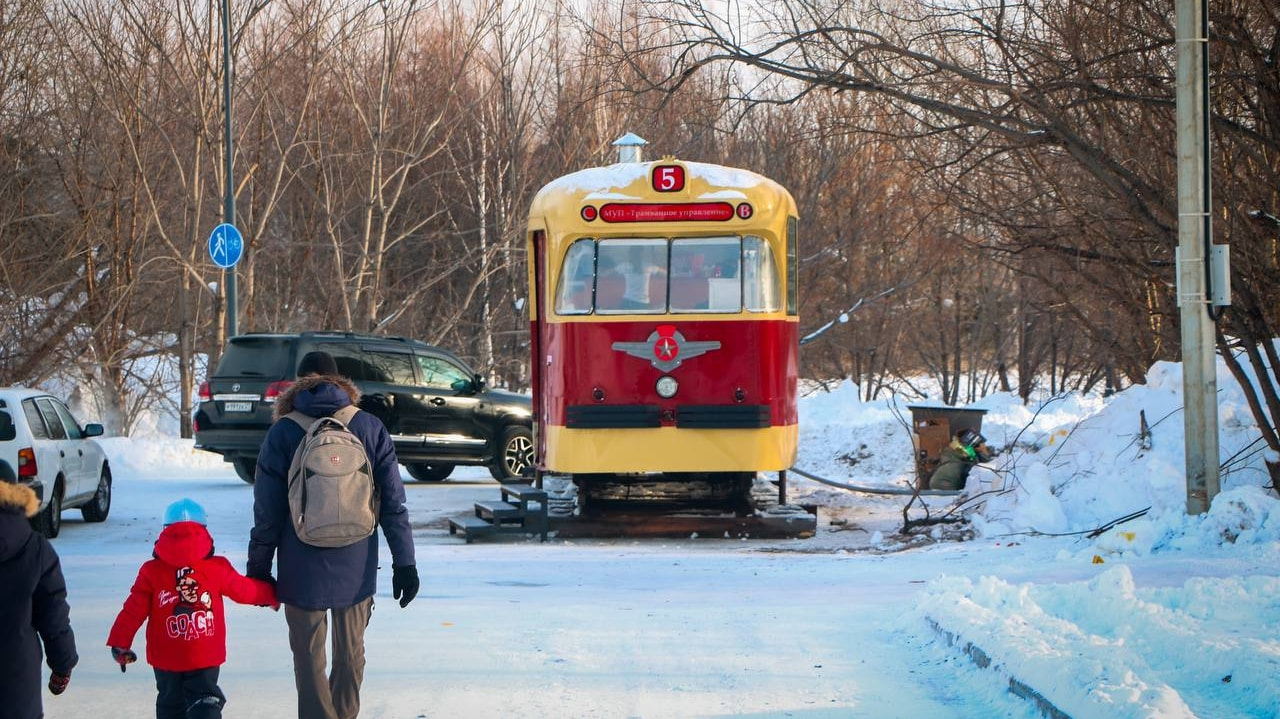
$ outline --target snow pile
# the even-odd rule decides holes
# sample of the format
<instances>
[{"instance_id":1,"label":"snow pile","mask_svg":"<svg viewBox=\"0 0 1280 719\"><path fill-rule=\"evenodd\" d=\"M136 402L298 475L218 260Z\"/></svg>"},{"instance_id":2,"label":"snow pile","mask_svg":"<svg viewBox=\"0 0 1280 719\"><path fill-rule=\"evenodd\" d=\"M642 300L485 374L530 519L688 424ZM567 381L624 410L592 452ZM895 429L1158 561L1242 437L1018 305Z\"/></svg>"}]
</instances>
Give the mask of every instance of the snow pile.
<instances>
[{"instance_id":1,"label":"snow pile","mask_svg":"<svg viewBox=\"0 0 1280 719\"><path fill-rule=\"evenodd\" d=\"M954 644L991 661L993 669L1034 690L1056 708L1073 717L1141 718L1146 717L1271 716L1280 701L1276 648L1280 643L1280 609L1274 599L1280 592L1280 579L1272 577L1191 578L1183 586L1138 588L1128 566L1106 569L1090 581L1064 584L1012 584L997 578L945 578L932 583L917 606L918 616L940 628Z\"/></svg>"},{"instance_id":2,"label":"snow pile","mask_svg":"<svg viewBox=\"0 0 1280 719\"><path fill-rule=\"evenodd\" d=\"M1134 386L1109 398L1072 395L1050 398L1036 406L1024 406L1016 395L1005 393L989 396L971 407L986 410L981 430L999 456L972 471L966 491L966 513L981 538L1026 534L1087 534L1134 514L1142 517L1118 525L1135 538L1116 542L1111 531L1099 537L1100 550L1110 553L1147 553L1165 548L1188 549L1205 543L1274 541L1280 531L1276 497L1259 489L1269 482L1257 429L1240 390L1223 367L1219 369L1220 458L1231 461L1221 478L1222 491L1205 517L1187 518L1180 364L1158 363L1150 371L1148 385ZM871 403L860 401L857 387L847 381L832 391L810 395L801 401L801 454L797 466L814 474L852 484L905 488L914 482L909 409L895 400ZM810 491L823 499L849 504L857 500L839 499L837 492L801 485L795 494Z\"/></svg>"}]
</instances>

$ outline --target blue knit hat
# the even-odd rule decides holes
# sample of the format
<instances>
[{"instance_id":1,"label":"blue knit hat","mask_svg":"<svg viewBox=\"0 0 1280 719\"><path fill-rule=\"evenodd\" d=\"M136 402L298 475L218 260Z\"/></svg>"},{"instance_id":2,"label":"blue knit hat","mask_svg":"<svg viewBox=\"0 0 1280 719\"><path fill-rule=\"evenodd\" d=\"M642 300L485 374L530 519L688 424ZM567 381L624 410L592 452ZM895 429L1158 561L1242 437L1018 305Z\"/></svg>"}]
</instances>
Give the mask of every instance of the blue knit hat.
<instances>
[{"instance_id":1,"label":"blue knit hat","mask_svg":"<svg viewBox=\"0 0 1280 719\"><path fill-rule=\"evenodd\" d=\"M206 513L200 504L188 498L184 498L170 504L165 511L163 523L166 526L180 522L188 521L195 522L201 525L207 525Z\"/></svg>"}]
</instances>

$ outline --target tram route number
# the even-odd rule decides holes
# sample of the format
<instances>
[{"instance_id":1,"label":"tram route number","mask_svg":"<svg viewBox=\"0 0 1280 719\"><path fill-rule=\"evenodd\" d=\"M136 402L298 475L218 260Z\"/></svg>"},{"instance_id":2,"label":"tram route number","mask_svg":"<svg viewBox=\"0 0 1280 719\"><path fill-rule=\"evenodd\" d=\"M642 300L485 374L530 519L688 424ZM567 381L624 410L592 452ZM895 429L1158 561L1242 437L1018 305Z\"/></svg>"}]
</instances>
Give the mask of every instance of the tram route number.
<instances>
[{"instance_id":1,"label":"tram route number","mask_svg":"<svg viewBox=\"0 0 1280 719\"><path fill-rule=\"evenodd\" d=\"M683 166L673 165L662 165L654 167L652 174L652 187L657 192L678 192L683 190L685 186L685 172Z\"/></svg>"}]
</instances>

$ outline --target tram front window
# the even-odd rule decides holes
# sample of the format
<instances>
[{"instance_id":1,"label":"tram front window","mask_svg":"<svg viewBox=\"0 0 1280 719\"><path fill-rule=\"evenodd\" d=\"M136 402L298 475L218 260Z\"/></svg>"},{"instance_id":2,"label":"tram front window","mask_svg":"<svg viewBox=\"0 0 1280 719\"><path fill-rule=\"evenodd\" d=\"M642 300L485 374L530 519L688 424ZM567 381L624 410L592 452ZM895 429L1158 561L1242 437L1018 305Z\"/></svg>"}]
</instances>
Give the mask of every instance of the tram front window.
<instances>
[{"instance_id":1,"label":"tram front window","mask_svg":"<svg viewBox=\"0 0 1280 719\"><path fill-rule=\"evenodd\" d=\"M741 277L741 246L738 237L674 239L671 245L670 311L674 313L699 312L739 312L742 306Z\"/></svg>"},{"instance_id":2,"label":"tram front window","mask_svg":"<svg viewBox=\"0 0 1280 719\"><path fill-rule=\"evenodd\" d=\"M626 238L601 240L599 244L599 269L597 279L596 311L602 313L663 313L666 309L668 265L668 245L666 239Z\"/></svg>"},{"instance_id":3,"label":"tram front window","mask_svg":"<svg viewBox=\"0 0 1280 719\"><path fill-rule=\"evenodd\" d=\"M592 292L595 269L595 242L589 238L575 241L566 253L557 287L555 310L558 315L567 315L590 314L593 303Z\"/></svg>"},{"instance_id":4,"label":"tram front window","mask_svg":"<svg viewBox=\"0 0 1280 719\"><path fill-rule=\"evenodd\" d=\"M769 244L759 236L666 239L659 238L581 239L573 243L565 255L557 287L555 309L558 315L609 314L718 313L759 312L777 312L781 306L781 287L775 257Z\"/></svg>"}]
</instances>

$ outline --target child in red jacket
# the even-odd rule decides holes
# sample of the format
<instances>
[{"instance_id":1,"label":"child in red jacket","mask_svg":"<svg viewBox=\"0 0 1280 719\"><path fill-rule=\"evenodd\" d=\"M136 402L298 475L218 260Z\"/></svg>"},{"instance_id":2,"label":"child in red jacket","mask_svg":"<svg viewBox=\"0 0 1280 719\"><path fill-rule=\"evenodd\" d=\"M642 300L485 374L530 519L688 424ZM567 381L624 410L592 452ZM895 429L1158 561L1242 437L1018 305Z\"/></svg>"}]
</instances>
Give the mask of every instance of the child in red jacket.
<instances>
[{"instance_id":1,"label":"child in red jacket","mask_svg":"<svg viewBox=\"0 0 1280 719\"><path fill-rule=\"evenodd\" d=\"M137 631L146 620L147 660L154 670L157 686L156 714L158 719L220 719L225 697L218 685L219 670L226 658L223 595L239 603L279 608L273 585L267 581L247 578L238 573L224 557L214 555L213 541L206 527L205 512L201 506L188 498L170 504L165 513L165 526L156 541L152 559L143 564L128 597L108 636L107 644L122 671L138 657L130 648Z\"/></svg>"}]
</instances>

